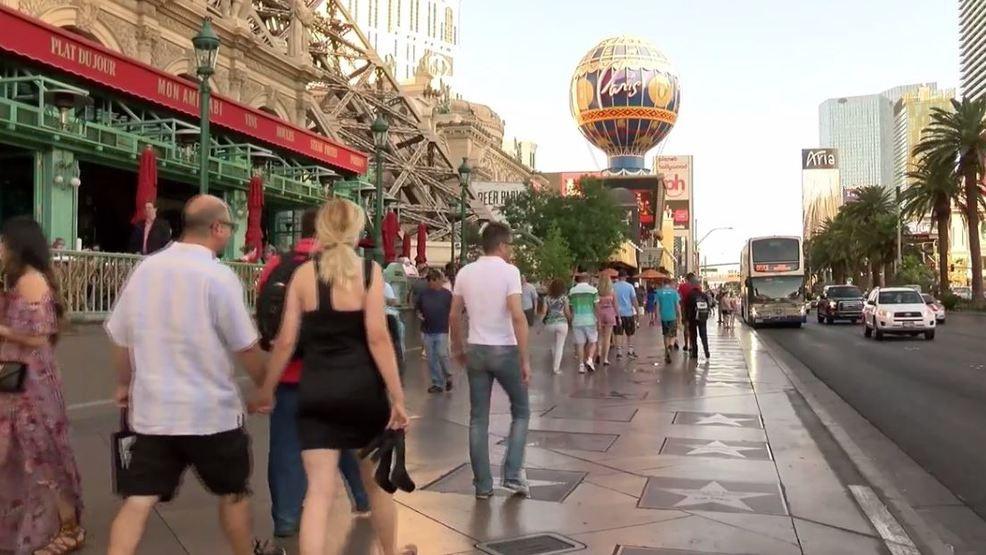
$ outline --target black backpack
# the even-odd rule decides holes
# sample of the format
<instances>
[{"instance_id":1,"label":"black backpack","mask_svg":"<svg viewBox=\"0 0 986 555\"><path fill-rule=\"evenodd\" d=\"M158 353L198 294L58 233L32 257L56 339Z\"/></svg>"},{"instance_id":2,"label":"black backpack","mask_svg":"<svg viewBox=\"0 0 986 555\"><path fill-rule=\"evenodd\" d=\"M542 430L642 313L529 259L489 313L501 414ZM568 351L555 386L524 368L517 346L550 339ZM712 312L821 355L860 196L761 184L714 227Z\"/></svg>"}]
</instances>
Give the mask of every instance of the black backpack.
<instances>
[{"instance_id":1,"label":"black backpack","mask_svg":"<svg viewBox=\"0 0 986 555\"><path fill-rule=\"evenodd\" d=\"M695 296L695 313L696 321L704 322L708 320L710 313L711 301L706 293L699 291L693 293Z\"/></svg>"},{"instance_id":2,"label":"black backpack","mask_svg":"<svg viewBox=\"0 0 986 555\"><path fill-rule=\"evenodd\" d=\"M288 285L296 269L309 260L309 256L295 251L291 251L279 254L280 262L272 271L263 286L257 298L256 305L256 316L261 348L270 351L272 341L276 338L280 327L285 304Z\"/></svg>"}]
</instances>

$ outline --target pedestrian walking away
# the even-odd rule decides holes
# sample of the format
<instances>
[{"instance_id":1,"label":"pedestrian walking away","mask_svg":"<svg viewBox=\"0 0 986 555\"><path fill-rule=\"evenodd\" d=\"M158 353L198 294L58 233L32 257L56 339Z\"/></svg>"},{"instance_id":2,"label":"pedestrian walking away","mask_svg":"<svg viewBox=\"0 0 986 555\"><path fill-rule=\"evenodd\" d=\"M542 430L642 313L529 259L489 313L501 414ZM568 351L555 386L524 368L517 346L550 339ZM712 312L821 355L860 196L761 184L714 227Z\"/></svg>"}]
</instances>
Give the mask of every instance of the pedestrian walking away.
<instances>
[{"instance_id":1,"label":"pedestrian walking away","mask_svg":"<svg viewBox=\"0 0 986 555\"><path fill-rule=\"evenodd\" d=\"M428 365L431 378L431 385L428 390L429 394L452 390L453 386L448 344L449 322L453 294L443 287L444 277L438 270L429 270L426 280L429 287L418 294L415 304L415 310L421 322L422 338L428 357Z\"/></svg>"},{"instance_id":2,"label":"pedestrian walking away","mask_svg":"<svg viewBox=\"0 0 986 555\"><path fill-rule=\"evenodd\" d=\"M403 376L405 368L405 327L399 306L400 302L392 285L384 280L383 285L383 291L385 302L385 312L388 329L391 339L394 345L394 350L397 358L399 375Z\"/></svg>"},{"instance_id":3,"label":"pedestrian walking away","mask_svg":"<svg viewBox=\"0 0 986 555\"><path fill-rule=\"evenodd\" d=\"M119 375L115 398L120 405L128 407L129 426L135 433L126 480L118 491L125 499L111 527L108 555L136 554L146 523L157 503L174 498L186 468L193 467L207 490L220 498L220 523L234 555L283 553L283 549L253 541L248 481L251 473L250 442L244 428L244 407L234 375L234 353L256 385L264 383L265 378L258 334L245 305L242 283L232 270L215 259L231 240L234 227L227 204L214 196L202 195L191 198L183 210L183 238L138 264L123 288L105 327L113 345L113 356Z\"/></svg>"},{"instance_id":4,"label":"pedestrian walking away","mask_svg":"<svg viewBox=\"0 0 986 555\"><path fill-rule=\"evenodd\" d=\"M689 272L679 285L677 290L681 304L680 311L682 319L682 325L683 347L686 352L690 352L691 347L689 342L687 312L686 313L684 303L695 286L696 278L694 272Z\"/></svg>"},{"instance_id":5,"label":"pedestrian walking away","mask_svg":"<svg viewBox=\"0 0 986 555\"><path fill-rule=\"evenodd\" d=\"M681 318L681 305L678 293L674 287L673 281L668 277L663 280L660 288L656 293L662 325L662 334L664 339L665 361L671 363L671 351L677 337L677 331Z\"/></svg>"},{"instance_id":6,"label":"pedestrian walking away","mask_svg":"<svg viewBox=\"0 0 986 555\"><path fill-rule=\"evenodd\" d=\"M613 287L617 306L618 322L614 329L617 345L617 358L621 358L625 347L627 356L634 358L637 356L633 346L633 337L636 331L639 307L636 290L633 285L626 281L627 274L624 270L620 270L617 283Z\"/></svg>"},{"instance_id":7,"label":"pedestrian walking away","mask_svg":"<svg viewBox=\"0 0 986 555\"><path fill-rule=\"evenodd\" d=\"M609 355L615 327L618 322L618 316L612 280L604 274L599 280L597 289L599 298L598 309L599 347L601 363L605 366L610 365Z\"/></svg>"},{"instance_id":8,"label":"pedestrian walking away","mask_svg":"<svg viewBox=\"0 0 986 555\"><path fill-rule=\"evenodd\" d=\"M484 255L461 269L455 280L450 325L453 355L457 362L465 366L470 385L470 412L469 447L476 497L487 500L493 495L494 486L489 457L489 426L492 385L497 381L507 394L511 408L511 423L503 466L502 487L517 494L528 496L530 492L523 470L524 457L530 413L528 389L531 373L528 355L528 324L522 309L522 285L519 270L510 263L512 256L512 237L509 227L495 221L484 228L481 241ZM463 311L468 314L468 338L462 338Z\"/></svg>"},{"instance_id":9,"label":"pedestrian walking away","mask_svg":"<svg viewBox=\"0 0 986 555\"><path fill-rule=\"evenodd\" d=\"M687 313L688 333L691 349L690 354L697 359L698 353L697 336L701 338L705 359L710 359L710 353L708 345L707 324L710 314L712 303L710 296L702 288L701 282L697 282L685 302L685 312Z\"/></svg>"},{"instance_id":10,"label":"pedestrian walking away","mask_svg":"<svg viewBox=\"0 0 986 555\"><path fill-rule=\"evenodd\" d=\"M0 553L56 555L80 550L86 541L86 531L81 527L82 493L79 473L69 438L69 428L61 378L54 351L58 338L59 324L64 312L52 267L49 247L40 225L30 218L18 217L9 220L3 227L0 245L4 281L9 288L3 295L2 321L0 327L0 360L6 361L2 368L5 378L12 369L15 375L4 380L0 393Z\"/></svg>"},{"instance_id":11,"label":"pedestrian walking away","mask_svg":"<svg viewBox=\"0 0 986 555\"><path fill-rule=\"evenodd\" d=\"M547 296L540 309L539 316L553 340L552 345L552 354L553 362L552 369L554 374L561 374L560 368L570 323L572 319L572 313L568 297L565 290L565 283L559 279L555 279L550 284Z\"/></svg>"},{"instance_id":12,"label":"pedestrian walking away","mask_svg":"<svg viewBox=\"0 0 986 555\"><path fill-rule=\"evenodd\" d=\"M268 465L268 481L272 504L271 509L275 537L291 537L298 533L303 502L307 486L296 422L299 399L298 385L302 368L302 350L296 349L275 390L275 403L270 417ZM291 251L272 257L265 266L258 281L258 308L257 321L260 328L262 348L268 350L280 327L288 287L296 269L311 259L318 246L315 236L315 227L318 209L310 208L303 213L301 220L301 238ZM353 451L344 451L340 457L340 470L354 506L354 512L361 516L370 514L369 500L361 479L358 462Z\"/></svg>"},{"instance_id":13,"label":"pedestrian walking away","mask_svg":"<svg viewBox=\"0 0 986 555\"><path fill-rule=\"evenodd\" d=\"M599 299L598 290L587 282L586 274L577 274L575 278L576 284L569 292L569 296L572 307L572 326L573 340L577 353L579 362L578 373L583 374L587 369L593 373L595 369L594 358L598 336L598 317L597 313Z\"/></svg>"},{"instance_id":14,"label":"pedestrian walking away","mask_svg":"<svg viewBox=\"0 0 986 555\"><path fill-rule=\"evenodd\" d=\"M522 287L522 308L527 319L529 328L534 325L535 314L537 313L539 297L536 287L528 281L527 277L524 275Z\"/></svg>"},{"instance_id":15,"label":"pedestrian walking away","mask_svg":"<svg viewBox=\"0 0 986 555\"><path fill-rule=\"evenodd\" d=\"M331 506L336 494L340 458L346 450L363 449L384 437L393 438L409 425L395 350L386 322L383 273L377 264L360 258L354 250L364 229L365 213L353 202L339 198L328 201L319 211L316 221L316 234L323 251L299 268L288 290L282 325L267 364L267 376L261 391L259 405L271 404L279 379L300 344L303 354L297 414L297 426L308 483L301 519L299 541L300 555L321 555L325 552ZM384 555L416 553L414 546L397 549L396 508L391 495L374 478L375 471L369 458L361 460L361 475L370 500L371 520L379 547ZM396 455L403 462L403 449Z\"/></svg>"},{"instance_id":16,"label":"pedestrian walking away","mask_svg":"<svg viewBox=\"0 0 986 555\"><path fill-rule=\"evenodd\" d=\"M646 287L645 300L645 313L647 317L649 325L652 327L656 325L658 320L657 316L656 289L653 285L648 284Z\"/></svg>"}]
</instances>

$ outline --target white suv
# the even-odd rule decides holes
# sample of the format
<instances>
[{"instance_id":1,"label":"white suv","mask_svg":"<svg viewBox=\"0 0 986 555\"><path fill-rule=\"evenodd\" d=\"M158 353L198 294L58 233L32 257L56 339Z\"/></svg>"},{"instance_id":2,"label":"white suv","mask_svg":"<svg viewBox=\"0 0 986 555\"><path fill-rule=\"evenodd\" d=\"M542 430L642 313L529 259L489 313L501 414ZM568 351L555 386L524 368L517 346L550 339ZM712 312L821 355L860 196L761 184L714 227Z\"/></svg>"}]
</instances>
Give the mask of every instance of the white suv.
<instances>
[{"instance_id":1,"label":"white suv","mask_svg":"<svg viewBox=\"0 0 986 555\"><path fill-rule=\"evenodd\" d=\"M904 334L914 336L923 333L927 340L933 340L935 336L936 318L934 313L925 303L921 295L912 288L902 287L891 287L887 288L876 288L869 294L863 310L864 336L869 337L875 335L876 340L882 340L885 334Z\"/></svg>"}]
</instances>

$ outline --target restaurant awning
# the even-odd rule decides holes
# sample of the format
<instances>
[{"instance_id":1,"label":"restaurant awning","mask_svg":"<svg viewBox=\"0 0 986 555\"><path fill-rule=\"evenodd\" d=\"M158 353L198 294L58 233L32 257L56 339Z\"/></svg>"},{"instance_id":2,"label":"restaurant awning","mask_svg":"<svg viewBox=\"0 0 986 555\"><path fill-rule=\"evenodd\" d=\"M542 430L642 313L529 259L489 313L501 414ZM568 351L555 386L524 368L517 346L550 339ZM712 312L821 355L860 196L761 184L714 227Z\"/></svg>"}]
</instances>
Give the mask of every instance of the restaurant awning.
<instances>
[{"instance_id":1,"label":"restaurant awning","mask_svg":"<svg viewBox=\"0 0 986 555\"><path fill-rule=\"evenodd\" d=\"M637 252L639 249L631 240L626 240L610 257L609 262L622 264L631 268L638 268Z\"/></svg>"},{"instance_id":2,"label":"restaurant awning","mask_svg":"<svg viewBox=\"0 0 986 555\"><path fill-rule=\"evenodd\" d=\"M15 54L60 71L68 73L101 86L191 117L196 122L199 117L199 97L197 85L123 55L68 31L55 27L0 4L0 51ZM344 175L363 174L367 168L367 155L262 111L214 94L211 100L211 124L246 136L256 141L275 148L284 149L329 167Z\"/></svg>"}]
</instances>

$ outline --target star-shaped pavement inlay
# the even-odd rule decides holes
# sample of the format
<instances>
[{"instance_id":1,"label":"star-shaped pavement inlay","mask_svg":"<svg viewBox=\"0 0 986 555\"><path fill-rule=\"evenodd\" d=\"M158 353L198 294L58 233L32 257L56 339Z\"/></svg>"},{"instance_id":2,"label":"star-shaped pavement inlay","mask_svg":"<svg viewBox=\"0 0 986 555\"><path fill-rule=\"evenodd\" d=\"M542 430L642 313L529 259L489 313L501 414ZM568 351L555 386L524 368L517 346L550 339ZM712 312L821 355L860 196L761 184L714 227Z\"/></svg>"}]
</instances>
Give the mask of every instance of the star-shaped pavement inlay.
<instances>
[{"instance_id":1,"label":"star-shaped pavement inlay","mask_svg":"<svg viewBox=\"0 0 986 555\"><path fill-rule=\"evenodd\" d=\"M761 449L757 447L747 447L731 446L726 444L721 441L716 440L709 443L692 449L685 454L690 455L717 454L740 458L747 458L741 451L757 451Z\"/></svg>"},{"instance_id":2,"label":"star-shaped pavement inlay","mask_svg":"<svg viewBox=\"0 0 986 555\"><path fill-rule=\"evenodd\" d=\"M728 417L720 413L715 413L715 414L701 418L694 423L697 425L724 425L738 427L743 427L743 422L752 421L754 418L748 418Z\"/></svg>"},{"instance_id":3,"label":"star-shaped pavement inlay","mask_svg":"<svg viewBox=\"0 0 986 555\"><path fill-rule=\"evenodd\" d=\"M713 504L750 512L754 510L743 501L746 499L774 495L770 493L731 492L714 480L698 489L672 488L660 488L664 491L685 497L673 505L677 507L689 507L707 504Z\"/></svg>"}]
</instances>

